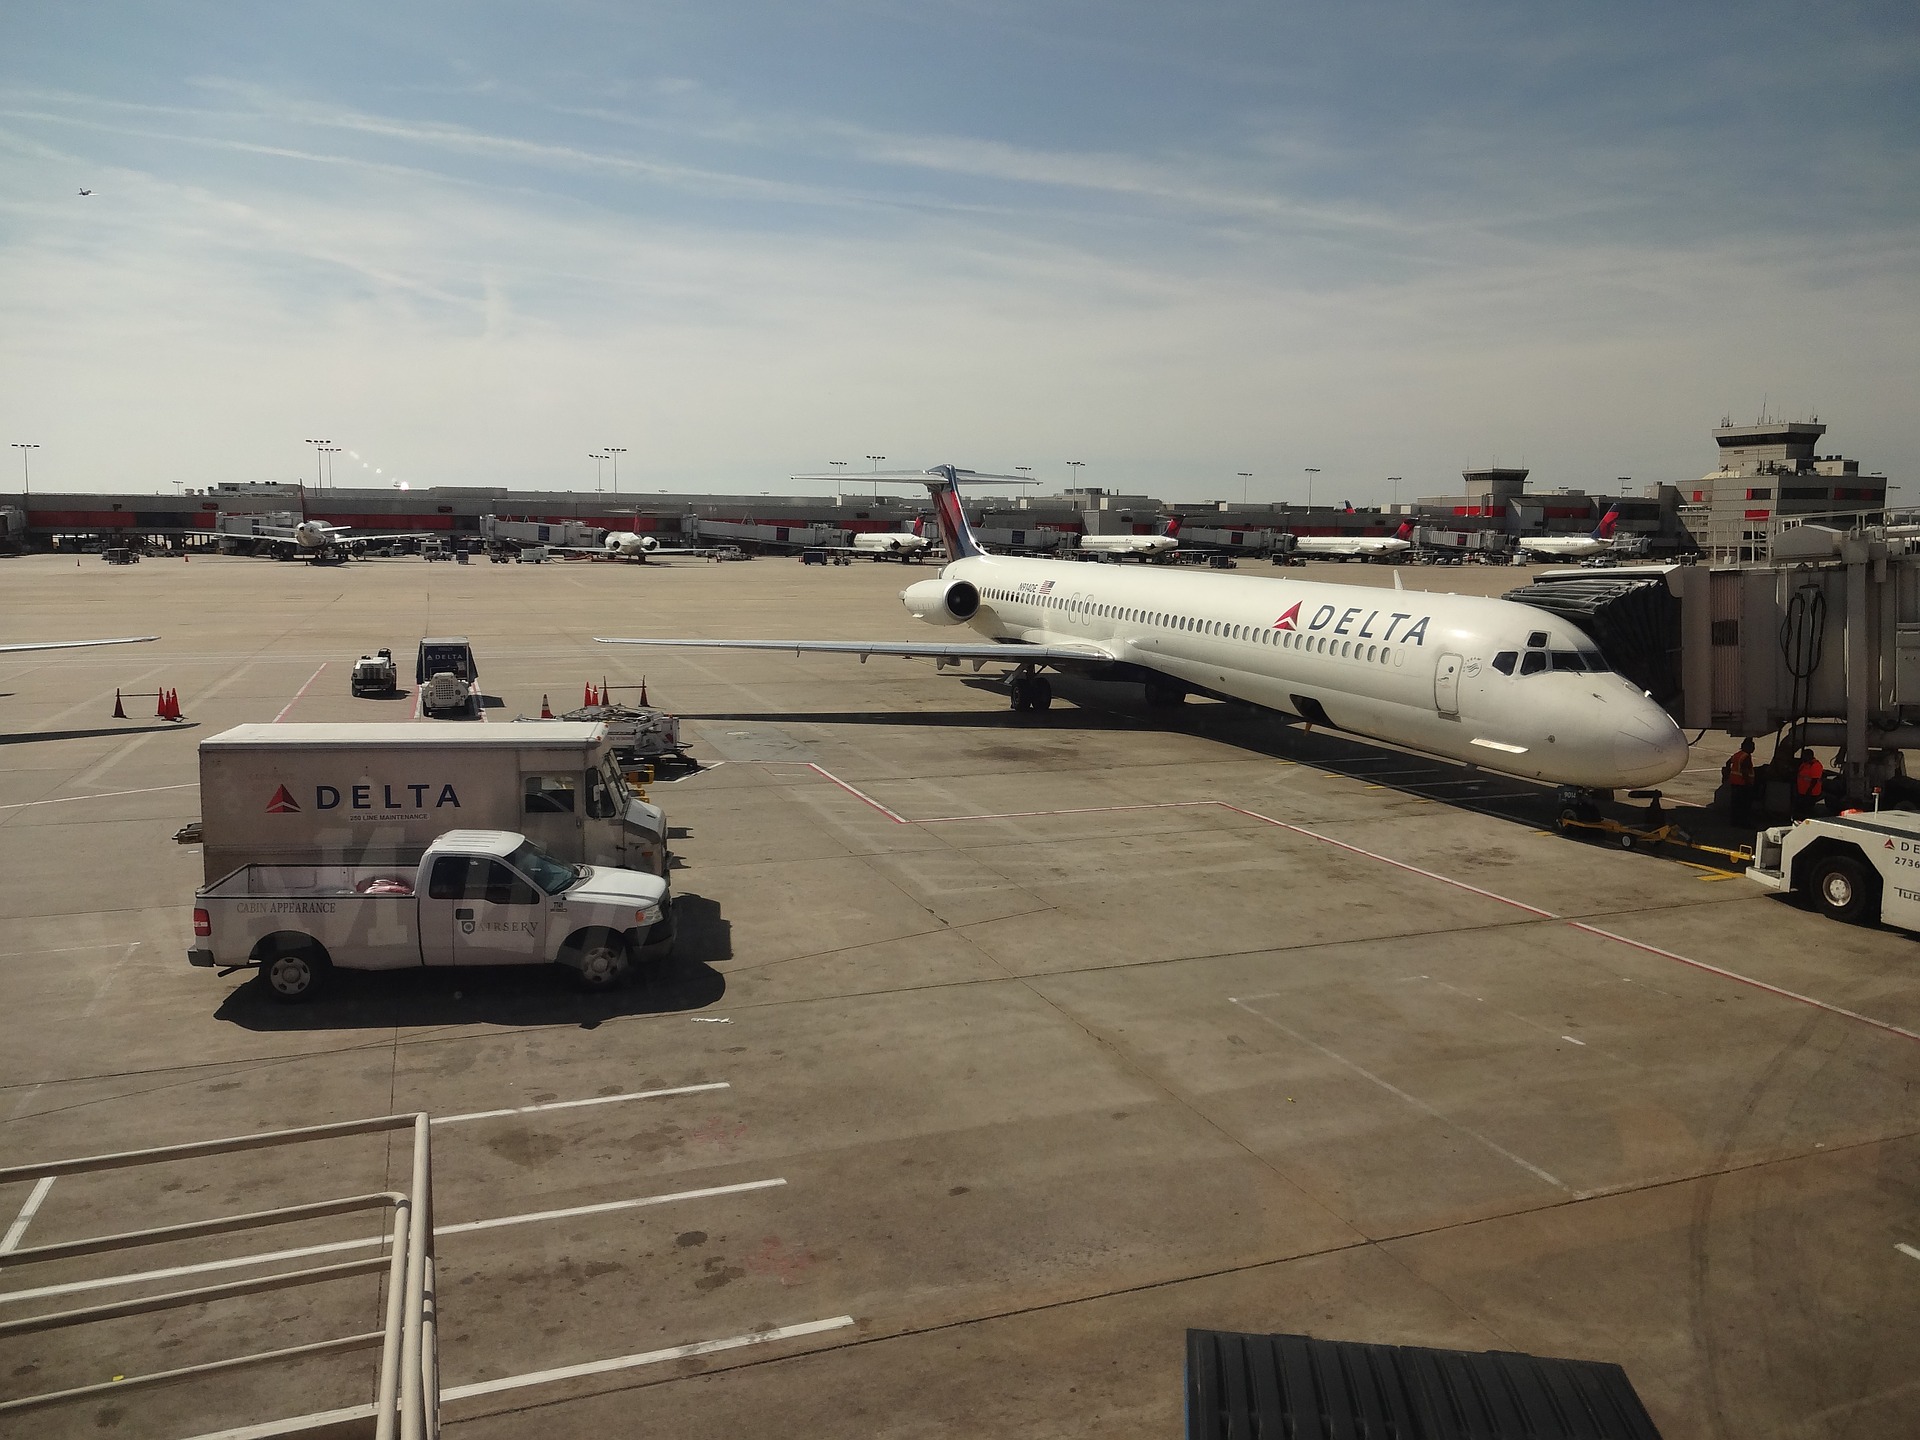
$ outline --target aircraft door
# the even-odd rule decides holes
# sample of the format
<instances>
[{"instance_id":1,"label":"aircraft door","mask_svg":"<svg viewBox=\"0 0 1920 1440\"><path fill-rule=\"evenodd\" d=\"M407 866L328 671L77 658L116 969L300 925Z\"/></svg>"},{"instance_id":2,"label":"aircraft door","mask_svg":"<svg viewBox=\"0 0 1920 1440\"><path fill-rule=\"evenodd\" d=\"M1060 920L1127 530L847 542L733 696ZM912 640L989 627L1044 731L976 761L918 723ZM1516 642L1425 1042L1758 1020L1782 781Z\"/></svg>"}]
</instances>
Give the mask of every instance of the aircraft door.
<instances>
[{"instance_id":1,"label":"aircraft door","mask_svg":"<svg viewBox=\"0 0 1920 1440\"><path fill-rule=\"evenodd\" d=\"M1445 717L1457 717L1459 712L1458 691L1462 657L1457 654L1443 653L1438 657L1435 678L1435 702L1438 713Z\"/></svg>"}]
</instances>

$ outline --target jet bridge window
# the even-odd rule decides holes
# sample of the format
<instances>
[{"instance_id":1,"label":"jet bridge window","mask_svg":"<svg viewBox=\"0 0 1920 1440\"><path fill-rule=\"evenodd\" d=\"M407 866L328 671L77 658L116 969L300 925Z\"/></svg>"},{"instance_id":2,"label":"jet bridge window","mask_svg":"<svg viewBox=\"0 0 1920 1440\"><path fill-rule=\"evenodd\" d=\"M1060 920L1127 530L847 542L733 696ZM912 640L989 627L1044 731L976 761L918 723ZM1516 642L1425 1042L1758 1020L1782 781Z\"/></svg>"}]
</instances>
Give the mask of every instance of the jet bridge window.
<instances>
[{"instance_id":1,"label":"jet bridge window","mask_svg":"<svg viewBox=\"0 0 1920 1440\"><path fill-rule=\"evenodd\" d=\"M1548 668L1548 658L1545 652L1531 649L1523 658L1521 664L1521 676L1527 676L1542 673Z\"/></svg>"},{"instance_id":2,"label":"jet bridge window","mask_svg":"<svg viewBox=\"0 0 1920 1440\"><path fill-rule=\"evenodd\" d=\"M1497 654L1491 662L1494 668L1504 674L1513 675L1518 656L1516 651L1504 651Z\"/></svg>"},{"instance_id":3,"label":"jet bridge window","mask_svg":"<svg viewBox=\"0 0 1920 1440\"><path fill-rule=\"evenodd\" d=\"M530 814L575 813L576 807L577 775L570 773L525 776L523 783L523 813Z\"/></svg>"}]
</instances>

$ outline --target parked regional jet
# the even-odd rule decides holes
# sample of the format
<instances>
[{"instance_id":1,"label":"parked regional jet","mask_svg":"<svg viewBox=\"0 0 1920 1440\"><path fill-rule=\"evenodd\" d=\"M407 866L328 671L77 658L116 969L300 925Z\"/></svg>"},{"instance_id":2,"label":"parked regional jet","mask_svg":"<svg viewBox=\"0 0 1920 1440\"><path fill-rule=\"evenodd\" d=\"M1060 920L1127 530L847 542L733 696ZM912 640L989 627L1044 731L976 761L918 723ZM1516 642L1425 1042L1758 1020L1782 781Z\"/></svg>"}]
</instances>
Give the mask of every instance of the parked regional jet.
<instances>
[{"instance_id":1,"label":"parked regional jet","mask_svg":"<svg viewBox=\"0 0 1920 1440\"><path fill-rule=\"evenodd\" d=\"M1178 534L1182 518L1176 514L1168 518L1159 535L1116 534L1108 535L1080 535L1076 549L1079 553L1094 555L1103 560L1117 560L1130 557L1145 560L1169 560L1178 549Z\"/></svg>"},{"instance_id":2,"label":"parked regional jet","mask_svg":"<svg viewBox=\"0 0 1920 1440\"><path fill-rule=\"evenodd\" d=\"M664 548L657 536L626 531L609 531L603 537L598 547L591 547L594 552L642 563L655 556L706 556L712 553L711 547L699 548ZM586 550L590 547L548 547L554 549Z\"/></svg>"},{"instance_id":3,"label":"parked regional jet","mask_svg":"<svg viewBox=\"0 0 1920 1440\"><path fill-rule=\"evenodd\" d=\"M974 538L957 495L962 479L987 478L944 465L926 474L950 563L901 592L908 613L937 627L964 627L973 634L961 643L774 640L606 639L602 643L924 657L943 665L1005 663L1015 710L1043 710L1052 698L1041 668L1146 684L1150 702L1177 703L1190 691L1245 701L1327 727L1506 773L1587 790L1655 785L1684 769L1689 747L1672 718L1642 691L1614 672L1585 632L1557 616L1511 600L1224 575L1183 569L1105 567L1065 572L1057 562L984 554Z\"/></svg>"},{"instance_id":4,"label":"parked regional jet","mask_svg":"<svg viewBox=\"0 0 1920 1440\"><path fill-rule=\"evenodd\" d=\"M156 636L49 642L0 643L0 653L5 653L141 643L147 643L157 640Z\"/></svg>"},{"instance_id":5,"label":"parked regional jet","mask_svg":"<svg viewBox=\"0 0 1920 1440\"><path fill-rule=\"evenodd\" d=\"M877 561L883 559L897 559L905 563L917 563L929 554L933 545L924 532L924 519L917 516L906 531L858 532L853 535L853 543L846 547L808 547L858 555L867 555Z\"/></svg>"},{"instance_id":6,"label":"parked regional jet","mask_svg":"<svg viewBox=\"0 0 1920 1440\"><path fill-rule=\"evenodd\" d=\"M1517 543L1522 552L1553 560L1584 558L1612 551L1616 544L1615 528L1620 517L1617 506L1609 509L1592 532L1586 535L1523 537Z\"/></svg>"},{"instance_id":7,"label":"parked regional jet","mask_svg":"<svg viewBox=\"0 0 1920 1440\"><path fill-rule=\"evenodd\" d=\"M337 559L366 547L402 539L444 539L445 531L407 532L361 532L321 520L303 519L289 527L254 518L250 530L233 532L220 531L148 532L143 533L231 534L268 540L283 559L300 558L316 563Z\"/></svg>"},{"instance_id":8,"label":"parked regional jet","mask_svg":"<svg viewBox=\"0 0 1920 1440\"><path fill-rule=\"evenodd\" d=\"M1300 556L1366 560L1388 558L1404 553L1411 548L1414 522L1409 519L1403 521L1394 536L1295 536L1293 553Z\"/></svg>"}]
</instances>

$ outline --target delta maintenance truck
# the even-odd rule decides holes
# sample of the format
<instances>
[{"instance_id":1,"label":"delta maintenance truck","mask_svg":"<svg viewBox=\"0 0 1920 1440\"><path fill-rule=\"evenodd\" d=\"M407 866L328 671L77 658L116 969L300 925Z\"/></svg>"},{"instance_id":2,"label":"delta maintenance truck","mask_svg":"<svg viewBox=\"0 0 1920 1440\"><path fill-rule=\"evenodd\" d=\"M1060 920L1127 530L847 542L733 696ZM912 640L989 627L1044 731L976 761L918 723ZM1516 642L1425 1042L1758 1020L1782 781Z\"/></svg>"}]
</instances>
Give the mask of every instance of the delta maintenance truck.
<instances>
[{"instance_id":1,"label":"delta maintenance truck","mask_svg":"<svg viewBox=\"0 0 1920 1440\"><path fill-rule=\"evenodd\" d=\"M615 867L669 877L665 814L631 794L603 724L577 722L461 727L390 723L243 724L200 743L202 819L179 837L204 843L204 879L209 885L243 866L414 866L438 836L459 828L518 832L564 863Z\"/></svg>"}]
</instances>

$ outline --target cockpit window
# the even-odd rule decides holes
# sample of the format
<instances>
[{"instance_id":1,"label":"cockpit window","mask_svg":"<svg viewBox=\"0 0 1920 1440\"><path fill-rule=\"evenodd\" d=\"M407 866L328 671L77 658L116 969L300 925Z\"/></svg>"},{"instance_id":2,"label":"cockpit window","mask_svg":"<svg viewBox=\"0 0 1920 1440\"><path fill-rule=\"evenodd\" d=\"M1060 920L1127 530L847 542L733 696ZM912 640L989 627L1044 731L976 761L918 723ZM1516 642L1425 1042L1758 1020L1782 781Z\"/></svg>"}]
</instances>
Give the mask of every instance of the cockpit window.
<instances>
[{"instance_id":1,"label":"cockpit window","mask_svg":"<svg viewBox=\"0 0 1920 1440\"><path fill-rule=\"evenodd\" d=\"M1577 673L1584 671L1585 667L1579 654L1574 651L1556 651L1551 652L1551 667L1555 672L1568 671Z\"/></svg>"},{"instance_id":2,"label":"cockpit window","mask_svg":"<svg viewBox=\"0 0 1920 1440\"><path fill-rule=\"evenodd\" d=\"M1543 652L1535 650L1527 653L1521 661L1521 676L1527 676L1541 673L1546 670L1548 663L1547 655Z\"/></svg>"},{"instance_id":3,"label":"cockpit window","mask_svg":"<svg viewBox=\"0 0 1920 1440\"><path fill-rule=\"evenodd\" d=\"M1512 675L1518 657L1516 651L1503 651L1496 655L1492 661L1493 667L1505 675Z\"/></svg>"},{"instance_id":4,"label":"cockpit window","mask_svg":"<svg viewBox=\"0 0 1920 1440\"><path fill-rule=\"evenodd\" d=\"M1539 648L1547 646L1549 642L1549 636L1547 632L1531 632L1528 637L1527 644L1528 648Z\"/></svg>"},{"instance_id":5,"label":"cockpit window","mask_svg":"<svg viewBox=\"0 0 1920 1440\"><path fill-rule=\"evenodd\" d=\"M1581 651L1581 655L1588 671L1595 673L1609 673L1611 667L1600 652L1596 650Z\"/></svg>"}]
</instances>

